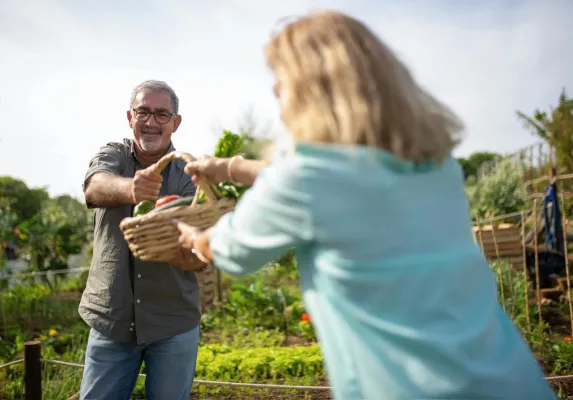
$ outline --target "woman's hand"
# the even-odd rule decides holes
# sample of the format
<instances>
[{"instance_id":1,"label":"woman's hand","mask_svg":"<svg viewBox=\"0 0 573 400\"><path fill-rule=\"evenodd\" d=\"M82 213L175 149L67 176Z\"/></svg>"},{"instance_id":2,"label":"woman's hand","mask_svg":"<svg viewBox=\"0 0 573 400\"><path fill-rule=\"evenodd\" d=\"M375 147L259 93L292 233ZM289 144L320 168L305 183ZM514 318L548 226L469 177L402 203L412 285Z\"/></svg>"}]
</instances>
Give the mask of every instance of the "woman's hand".
<instances>
[{"instance_id":1,"label":"woman's hand","mask_svg":"<svg viewBox=\"0 0 573 400\"><path fill-rule=\"evenodd\" d=\"M202 262L206 264L210 264L211 253L209 247L209 233L198 228L189 225L178 220L173 220L177 228L180 232L179 243L183 252L188 252L192 253Z\"/></svg>"},{"instance_id":2,"label":"woman's hand","mask_svg":"<svg viewBox=\"0 0 573 400\"><path fill-rule=\"evenodd\" d=\"M229 158L218 158L205 155L192 162L187 163L184 170L187 174L191 176L194 183L197 185L199 174L216 183L223 182L229 180L228 171Z\"/></svg>"},{"instance_id":3,"label":"woman's hand","mask_svg":"<svg viewBox=\"0 0 573 400\"><path fill-rule=\"evenodd\" d=\"M216 183L227 181L231 181L245 185L252 185L260 171L267 166L267 162L263 160L253 160L245 159L240 156L236 156L229 158L219 158L208 156L204 156L194 161L187 163L184 170L187 174L191 175L194 183L197 184L199 176L204 176L212 181Z\"/></svg>"},{"instance_id":4,"label":"woman's hand","mask_svg":"<svg viewBox=\"0 0 573 400\"><path fill-rule=\"evenodd\" d=\"M177 228L180 232L179 243L182 248L187 251L192 251L194 248L194 243L198 235L203 231L198 228L193 227L185 223L178 220L173 220Z\"/></svg>"}]
</instances>

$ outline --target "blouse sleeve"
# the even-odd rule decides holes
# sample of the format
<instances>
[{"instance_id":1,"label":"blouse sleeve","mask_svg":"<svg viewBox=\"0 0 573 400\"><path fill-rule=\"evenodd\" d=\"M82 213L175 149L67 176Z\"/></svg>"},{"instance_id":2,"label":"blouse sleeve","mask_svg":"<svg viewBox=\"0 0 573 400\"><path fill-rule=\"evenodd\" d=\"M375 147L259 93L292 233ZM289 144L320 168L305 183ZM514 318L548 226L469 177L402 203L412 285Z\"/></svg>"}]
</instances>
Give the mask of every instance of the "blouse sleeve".
<instances>
[{"instance_id":1,"label":"blouse sleeve","mask_svg":"<svg viewBox=\"0 0 573 400\"><path fill-rule=\"evenodd\" d=\"M295 156L285 157L276 157L270 166L260 172L254 184L243 196L232 213L227 214L220 219L211 231L210 245L216 267L230 274L241 275L252 272L281 256L287 250L312 241L313 236L310 218L310 194L306 191L301 167L296 161Z\"/></svg>"}]
</instances>

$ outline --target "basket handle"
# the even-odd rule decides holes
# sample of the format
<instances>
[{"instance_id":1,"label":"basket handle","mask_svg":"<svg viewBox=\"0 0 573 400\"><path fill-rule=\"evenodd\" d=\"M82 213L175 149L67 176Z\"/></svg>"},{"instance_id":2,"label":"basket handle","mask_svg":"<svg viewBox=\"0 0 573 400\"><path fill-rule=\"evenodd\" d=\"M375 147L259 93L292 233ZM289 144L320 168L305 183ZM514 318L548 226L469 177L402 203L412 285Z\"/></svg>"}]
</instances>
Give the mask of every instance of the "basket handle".
<instances>
[{"instance_id":1,"label":"basket handle","mask_svg":"<svg viewBox=\"0 0 573 400\"><path fill-rule=\"evenodd\" d=\"M160 174L165 167L174 159L181 159L187 163L197 160L197 158L188 153L175 151L165 155L152 166L153 171ZM199 176L199 181L197 185L196 194L198 193L200 189L203 190L207 198L207 201L212 202L223 196L220 193L213 182L204 176ZM194 198L191 205L195 205L199 196L194 196Z\"/></svg>"}]
</instances>

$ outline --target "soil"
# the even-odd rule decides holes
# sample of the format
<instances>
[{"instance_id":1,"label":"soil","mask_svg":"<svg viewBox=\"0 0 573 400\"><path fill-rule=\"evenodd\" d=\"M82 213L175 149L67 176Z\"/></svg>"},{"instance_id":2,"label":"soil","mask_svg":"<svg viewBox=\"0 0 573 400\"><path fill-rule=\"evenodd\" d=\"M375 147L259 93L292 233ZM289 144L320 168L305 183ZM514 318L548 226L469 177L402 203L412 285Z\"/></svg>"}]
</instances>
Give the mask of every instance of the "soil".
<instances>
[{"instance_id":1,"label":"soil","mask_svg":"<svg viewBox=\"0 0 573 400\"><path fill-rule=\"evenodd\" d=\"M559 310L557 305L552 305L544 308L543 307L542 318L551 328L551 332L558 336L565 337L572 337L571 324L568 318Z\"/></svg>"}]
</instances>

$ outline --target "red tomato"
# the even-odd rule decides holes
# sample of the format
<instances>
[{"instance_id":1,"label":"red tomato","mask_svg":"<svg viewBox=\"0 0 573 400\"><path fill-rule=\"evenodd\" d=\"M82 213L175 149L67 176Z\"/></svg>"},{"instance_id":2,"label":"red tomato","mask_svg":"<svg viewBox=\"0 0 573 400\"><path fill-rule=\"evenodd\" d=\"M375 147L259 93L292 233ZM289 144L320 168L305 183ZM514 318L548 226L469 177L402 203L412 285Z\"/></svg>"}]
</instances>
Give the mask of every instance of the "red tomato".
<instances>
[{"instance_id":1,"label":"red tomato","mask_svg":"<svg viewBox=\"0 0 573 400\"><path fill-rule=\"evenodd\" d=\"M159 207L172 201L176 200L180 198L180 196L176 195L167 195L169 196L165 196L158 199L155 204L155 208Z\"/></svg>"}]
</instances>

